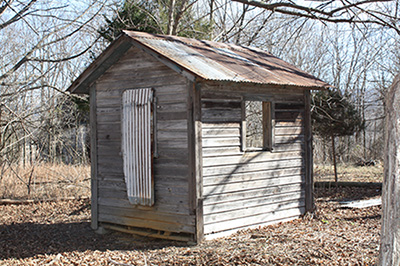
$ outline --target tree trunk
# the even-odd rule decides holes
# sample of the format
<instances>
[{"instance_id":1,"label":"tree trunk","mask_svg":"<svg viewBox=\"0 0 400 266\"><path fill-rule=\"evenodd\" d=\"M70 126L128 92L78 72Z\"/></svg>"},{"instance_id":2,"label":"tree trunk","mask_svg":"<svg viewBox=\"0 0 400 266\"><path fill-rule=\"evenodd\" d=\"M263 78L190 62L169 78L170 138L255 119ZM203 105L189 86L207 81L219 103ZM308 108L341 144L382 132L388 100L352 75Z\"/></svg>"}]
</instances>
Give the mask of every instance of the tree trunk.
<instances>
[{"instance_id":1,"label":"tree trunk","mask_svg":"<svg viewBox=\"0 0 400 266\"><path fill-rule=\"evenodd\" d=\"M167 31L167 35L171 35L173 31L174 15L176 1L174 0L170 0L169 12L168 19Z\"/></svg>"},{"instance_id":2,"label":"tree trunk","mask_svg":"<svg viewBox=\"0 0 400 266\"><path fill-rule=\"evenodd\" d=\"M381 235L380 258L380 265L400 265L400 75L398 74L393 83L386 96L385 141L385 164L383 188L382 201L382 224Z\"/></svg>"},{"instance_id":3,"label":"tree trunk","mask_svg":"<svg viewBox=\"0 0 400 266\"><path fill-rule=\"evenodd\" d=\"M338 187L338 183L337 166L336 158L335 141L335 136L333 135L331 136L332 152L332 157L334 169L335 184L337 190Z\"/></svg>"}]
</instances>

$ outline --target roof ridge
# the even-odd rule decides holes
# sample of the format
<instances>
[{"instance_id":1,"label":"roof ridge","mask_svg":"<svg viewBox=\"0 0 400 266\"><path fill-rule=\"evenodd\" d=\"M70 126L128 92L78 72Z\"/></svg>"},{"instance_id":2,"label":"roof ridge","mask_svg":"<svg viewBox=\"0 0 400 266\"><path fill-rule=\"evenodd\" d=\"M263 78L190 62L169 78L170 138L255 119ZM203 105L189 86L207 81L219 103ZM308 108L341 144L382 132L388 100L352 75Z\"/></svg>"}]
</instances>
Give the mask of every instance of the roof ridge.
<instances>
[{"instance_id":1,"label":"roof ridge","mask_svg":"<svg viewBox=\"0 0 400 266\"><path fill-rule=\"evenodd\" d=\"M128 30L123 30L123 32L127 35L131 37L138 38L142 38L158 40L169 41L177 41L192 45L198 45L202 43L208 43L208 44L213 46L214 47L218 47L234 49L239 50L245 50L253 48L248 46L235 44L231 43L226 43L208 40L204 40L186 37L185 37L170 35L155 34L151 33L143 32ZM264 52L270 54L269 52L261 50L262 49L253 49L251 50L256 50Z\"/></svg>"}]
</instances>

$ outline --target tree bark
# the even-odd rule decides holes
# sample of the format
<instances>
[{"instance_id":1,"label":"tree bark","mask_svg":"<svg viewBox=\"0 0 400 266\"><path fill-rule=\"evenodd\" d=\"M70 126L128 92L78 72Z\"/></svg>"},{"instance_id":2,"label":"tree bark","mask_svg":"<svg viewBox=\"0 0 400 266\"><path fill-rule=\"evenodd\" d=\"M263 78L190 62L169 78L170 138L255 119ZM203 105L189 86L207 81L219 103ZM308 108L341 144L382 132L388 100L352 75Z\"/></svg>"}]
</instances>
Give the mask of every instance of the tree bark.
<instances>
[{"instance_id":1,"label":"tree bark","mask_svg":"<svg viewBox=\"0 0 400 266\"><path fill-rule=\"evenodd\" d=\"M385 141L385 164L383 188L382 201L382 223L381 236L380 257L379 261L380 265L400 265L400 75L397 75L393 83L386 96Z\"/></svg>"},{"instance_id":2,"label":"tree bark","mask_svg":"<svg viewBox=\"0 0 400 266\"><path fill-rule=\"evenodd\" d=\"M333 134L331 137L332 151L332 155L334 170L335 184L337 190L338 187L338 183L337 166L336 158L335 141L335 137Z\"/></svg>"}]
</instances>

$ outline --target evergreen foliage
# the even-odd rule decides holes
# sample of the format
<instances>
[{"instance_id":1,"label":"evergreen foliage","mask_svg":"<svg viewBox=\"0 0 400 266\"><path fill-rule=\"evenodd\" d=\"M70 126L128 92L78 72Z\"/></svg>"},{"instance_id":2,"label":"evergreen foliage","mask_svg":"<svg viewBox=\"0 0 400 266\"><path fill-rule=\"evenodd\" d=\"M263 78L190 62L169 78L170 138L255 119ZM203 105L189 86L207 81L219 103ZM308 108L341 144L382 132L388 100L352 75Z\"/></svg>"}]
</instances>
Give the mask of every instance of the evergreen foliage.
<instances>
[{"instance_id":1,"label":"evergreen foliage","mask_svg":"<svg viewBox=\"0 0 400 266\"><path fill-rule=\"evenodd\" d=\"M365 124L360 113L356 108L354 104L350 101L348 96L344 96L337 90L330 90L328 91L320 91L314 94L312 98L312 117L313 131L320 136L324 138L329 138L332 136L348 136L360 131L364 128Z\"/></svg>"},{"instance_id":2,"label":"evergreen foliage","mask_svg":"<svg viewBox=\"0 0 400 266\"><path fill-rule=\"evenodd\" d=\"M139 31L156 34L168 34L170 28L175 28L171 32L171 34L183 37L187 37L199 39L209 39L209 34L212 29L212 23L204 18L197 18L192 9L191 1L178 0L172 11L170 4L170 0L125 0L122 6L117 13L112 19L105 17L106 24L98 30L99 34L107 40L111 42L120 34L122 30L130 30ZM173 13L172 22L169 17Z\"/></svg>"},{"instance_id":3,"label":"evergreen foliage","mask_svg":"<svg viewBox=\"0 0 400 266\"><path fill-rule=\"evenodd\" d=\"M117 15L110 19L105 17L106 24L98 30L101 36L110 42L114 40L120 34L122 30L127 29L157 34L163 33L161 29L153 14L157 9L157 4L153 1L148 1L144 0L140 1L125 0L125 1L121 9L117 11Z\"/></svg>"}]
</instances>

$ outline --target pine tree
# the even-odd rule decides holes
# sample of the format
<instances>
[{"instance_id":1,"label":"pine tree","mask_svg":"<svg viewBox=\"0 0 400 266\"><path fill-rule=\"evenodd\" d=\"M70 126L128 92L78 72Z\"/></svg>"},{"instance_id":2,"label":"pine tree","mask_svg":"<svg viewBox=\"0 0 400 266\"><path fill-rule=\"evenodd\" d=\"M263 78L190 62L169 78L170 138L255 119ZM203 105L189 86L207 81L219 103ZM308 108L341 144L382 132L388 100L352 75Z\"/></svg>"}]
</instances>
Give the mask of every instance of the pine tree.
<instances>
[{"instance_id":1,"label":"pine tree","mask_svg":"<svg viewBox=\"0 0 400 266\"><path fill-rule=\"evenodd\" d=\"M349 99L349 95L342 95L339 90L331 90L327 91L320 91L314 94L312 100L312 119L313 131L318 135L326 140L330 139L332 146L332 154L336 187L338 181L336 159L335 142L335 138L341 136L348 136L360 131L364 128L365 122L353 103Z\"/></svg>"},{"instance_id":2,"label":"pine tree","mask_svg":"<svg viewBox=\"0 0 400 266\"><path fill-rule=\"evenodd\" d=\"M126 29L156 34L161 34L174 35L199 39L209 39L210 33L212 29L212 23L205 18L197 18L192 9L194 1L188 0L126 0L121 8L117 11L117 15L110 19L106 17L106 23L99 30L100 35L111 42L121 33L121 31Z\"/></svg>"}]
</instances>

